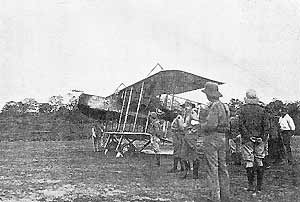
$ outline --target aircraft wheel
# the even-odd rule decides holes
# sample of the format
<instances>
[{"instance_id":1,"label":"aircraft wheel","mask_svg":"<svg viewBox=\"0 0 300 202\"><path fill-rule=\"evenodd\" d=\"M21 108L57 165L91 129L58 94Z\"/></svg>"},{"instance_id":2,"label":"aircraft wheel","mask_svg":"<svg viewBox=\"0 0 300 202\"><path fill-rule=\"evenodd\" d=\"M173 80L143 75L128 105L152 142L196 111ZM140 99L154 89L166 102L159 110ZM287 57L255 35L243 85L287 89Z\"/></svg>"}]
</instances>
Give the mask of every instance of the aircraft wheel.
<instances>
[{"instance_id":1,"label":"aircraft wheel","mask_svg":"<svg viewBox=\"0 0 300 202\"><path fill-rule=\"evenodd\" d=\"M106 156L107 155L109 154L110 155L114 155L112 156L116 155L116 148L118 144L118 142L114 141L110 141L107 146L107 147L104 152Z\"/></svg>"},{"instance_id":2,"label":"aircraft wheel","mask_svg":"<svg viewBox=\"0 0 300 202\"><path fill-rule=\"evenodd\" d=\"M135 147L129 144L123 144L121 147L120 151L122 154L128 156L126 155L131 155L137 152Z\"/></svg>"}]
</instances>

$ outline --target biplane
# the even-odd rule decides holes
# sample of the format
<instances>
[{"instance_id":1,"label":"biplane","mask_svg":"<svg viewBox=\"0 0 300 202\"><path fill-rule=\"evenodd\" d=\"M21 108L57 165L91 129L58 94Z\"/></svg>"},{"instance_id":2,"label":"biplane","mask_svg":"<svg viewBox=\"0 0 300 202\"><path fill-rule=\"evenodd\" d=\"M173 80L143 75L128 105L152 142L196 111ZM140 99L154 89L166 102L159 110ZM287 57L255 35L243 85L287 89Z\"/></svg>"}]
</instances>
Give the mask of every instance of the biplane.
<instances>
[{"instance_id":1,"label":"biplane","mask_svg":"<svg viewBox=\"0 0 300 202\"><path fill-rule=\"evenodd\" d=\"M160 119L164 121L164 127L166 131L169 123L175 118L180 107L176 101L179 97L176 95L203 88L206 82L210 81L219 84L223 83L186 72L178 70L163 70L159 72L141 80L116 92L109 96L103 97L85 94L80 95L78 103L79 109L85 114L93 118L104 121L106 129L104 133L107 137L104 147L105 153L110 150L116 151L117 153L122 155L126 151L142 152L150 143L151 135L148 131L149 119L150 112L157 112ZM166 138L160 138L164 142L171 142ZM196 104L200 103L190 101ZM135 144L137 142L140 144Z\"/></svg>"}]
</instances>

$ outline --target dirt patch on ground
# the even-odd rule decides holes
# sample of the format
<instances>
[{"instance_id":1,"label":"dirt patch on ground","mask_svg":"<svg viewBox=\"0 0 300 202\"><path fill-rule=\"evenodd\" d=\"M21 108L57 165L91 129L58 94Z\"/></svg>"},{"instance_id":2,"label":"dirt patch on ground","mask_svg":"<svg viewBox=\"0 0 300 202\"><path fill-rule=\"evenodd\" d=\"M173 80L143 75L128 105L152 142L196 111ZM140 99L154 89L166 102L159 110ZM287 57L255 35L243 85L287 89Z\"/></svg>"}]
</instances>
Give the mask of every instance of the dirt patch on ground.
<instances>
[{"instance_id":1,"label":"dirt patch on ground","mask_svg":"<svg viewBox=\"0 0 300 202\"><path fill-rule=\"evenodd\" d=\"M121 201L144 201L148 202L183 201L203 201L208 193L206 177L204 166L201 166L200 179L196 180L191 179L191 175L187 180L179 180L177 174L167 174L167 170L171 168L172 159L167 156L162 156L162 163L161 167L156 167L152 156L142 154L125 158L117 159L112 155L104 156L103 153L96 153L92 152L91 141L48 142L0 142L1 151L0 160L0 201ZM283 165L279 166L275 166L266 171L266 177L264 191L261 195L253 196L243 190L247 183L244 169L242 167L230 165L231 187L231 192L235 201L270 201L274 202L285 201L300 201L299 178L299 162L294 167ZM299 160L299 141L295 141L294 144L296 160Z\"/></svg>"}]
</instances>

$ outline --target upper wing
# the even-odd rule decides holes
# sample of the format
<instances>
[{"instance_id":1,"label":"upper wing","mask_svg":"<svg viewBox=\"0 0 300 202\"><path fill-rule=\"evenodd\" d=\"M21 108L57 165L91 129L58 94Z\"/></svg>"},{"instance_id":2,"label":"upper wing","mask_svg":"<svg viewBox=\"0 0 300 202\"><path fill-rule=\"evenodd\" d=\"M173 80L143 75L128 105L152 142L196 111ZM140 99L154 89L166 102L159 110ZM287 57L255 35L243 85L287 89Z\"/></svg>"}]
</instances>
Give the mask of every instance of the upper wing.
<instances>
[{"instance_id":1,"label":"upper wing","mask_svg":"<svg viewBox=\"0 0 300 202\"><path fill-rule=\"evenodd\" d=\"M126 91L132 88L134 93L139 94L142 85L144 82L144 97L151 97L163 94L179 94L190 91L199 89L204 88L205 83L209 81L214 82L218 84L223 84L222 82L216 81L199 76L186 72L178 70L164 70L155 74L133 84L119 91L120 92ZM109 97L114 95L110 95Z\"/></svg>"}]
</instances>

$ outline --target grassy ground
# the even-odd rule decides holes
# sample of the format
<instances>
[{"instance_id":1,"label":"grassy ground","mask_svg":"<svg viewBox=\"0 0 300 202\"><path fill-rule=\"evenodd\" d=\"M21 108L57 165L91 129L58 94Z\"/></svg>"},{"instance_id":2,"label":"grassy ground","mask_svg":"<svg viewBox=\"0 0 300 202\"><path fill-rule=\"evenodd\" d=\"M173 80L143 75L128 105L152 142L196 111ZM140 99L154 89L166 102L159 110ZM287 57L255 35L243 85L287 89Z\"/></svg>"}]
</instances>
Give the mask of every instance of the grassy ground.
<instances>
[{"instance_id":1,"label":"grassy ground","mask_svg":"<svg viewBox=\"0 0 300 202\"><path fill-rule=\"evenodd\" d=\"M196 180L190 179L182 180L178 179L178 174L167 174L166 171L171 168L172 158L165 156L162 159L162 167L156 167L152 156L146 155L141 155L119 159L99 153L92 152L91 142L86 140L81 141L37 142L0 142L0 201L104 201L144 201L148 202L175 201L203 201L208 193L206 177L203 165L200 169L200 179ZM274 202L285 201L300 201L299 171L296 166L299 166L300 140L294 142L294 154L298 162L293 168L285 165L274 167L266 171L265 184L265 188L263 193L257 196L253 196L242 189L246 186L245 170L242 167L230 165L229 167L231 180L231 191L234 201L270 201Z\"/></svg>"}]
</instances>

